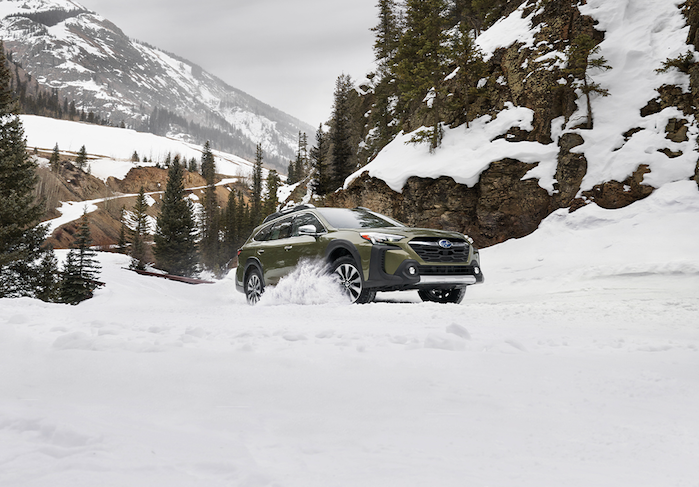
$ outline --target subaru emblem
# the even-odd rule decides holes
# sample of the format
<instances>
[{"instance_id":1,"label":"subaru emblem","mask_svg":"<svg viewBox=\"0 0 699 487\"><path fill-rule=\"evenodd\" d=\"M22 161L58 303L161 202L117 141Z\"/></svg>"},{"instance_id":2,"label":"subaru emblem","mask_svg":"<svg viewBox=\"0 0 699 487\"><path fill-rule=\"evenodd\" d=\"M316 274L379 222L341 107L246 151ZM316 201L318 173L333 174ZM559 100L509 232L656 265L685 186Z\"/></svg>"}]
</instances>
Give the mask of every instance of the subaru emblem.
<instances>
[{"instance_id":1,"label":"subaru emblem","mask_svg":"<svg viewBox=\"0 0 699 487\"><path fill-rule=\"evenodd\" d=\"M449 240L443 239L438 242L438 245L442 248L447 249L451 248L453 244Z\"/></svg>"}]
</instances>

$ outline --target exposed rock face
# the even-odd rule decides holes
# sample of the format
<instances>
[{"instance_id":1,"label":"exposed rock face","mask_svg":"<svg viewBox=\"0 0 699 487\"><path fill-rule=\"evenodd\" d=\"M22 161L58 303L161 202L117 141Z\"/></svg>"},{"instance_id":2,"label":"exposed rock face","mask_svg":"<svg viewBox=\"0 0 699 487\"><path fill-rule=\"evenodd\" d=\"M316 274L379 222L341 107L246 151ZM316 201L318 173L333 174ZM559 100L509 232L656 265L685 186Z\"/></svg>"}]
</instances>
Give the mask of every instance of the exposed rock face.
<instances>
[{"instance_id":1,"label":"exposed rock face","mask_svg":"<svg viewBox=\"0 0 699 487\"><path fill-rule=\"evenodd\" d=\"M167 183L168 172L167 169L152 167L137 167L130 169L123 181L113 177L109 177L106 185L116 192L133 194L139 192L142 186L146 192L164 191ZM207 185L205 179L198 173L185 171L184 183L185 187L199 187Z\"/></svg>"},{"instance_id":2,"label":"exposed rock face","mask_svg":"<svg viewBox=\"0 0 699 487\"><path fill-rule=\"evenodd\" d=\"M532 179L520 180L533 165L507 159L493 163L481 176L479 184L473 188L457 183L451 178L428 179L413 177L408 180L401 193L394 192L382 181L365 174L354 181L347 189L328 196L325 203L331 206L351 207L364 206L391 216L412 226L443 229L465 233L473 237L477 245L484 247L498 243L511 238L522 237L534 231L542 219L551 212L551 197Z\"/></svg>"},{"instance_id":3,"label":"exposed rock face","mask_svg":"<svg viewBox=\"0 0 699 487\"><path fill-rule=\"evenodd\" d=\"M393 191L382 181L369 177L367 173L356 179L347 188L327 197L326 204L347 207L364 206L389 215L411 225L459 231L471 235L480 246L487 246L532 233L544 218L557 209L568 208L572 211L592 202L609 209L621 208L650 195L654 188L643 183L644 175L650 172L649 166L642 164L624 181L608 181L581 193L581 185L588 169L588 162L583 154L576 153L575 148L585 143L578 131L563 133L557 140L559 149L553 194L541 188L535 179L521 179L533 165L510 159L493 162L482 174L478 183L472 189L445 176L437 179L409 178L399 194ZM489 76L482 95L469 106L469 120L485 114L496 115L508 102L534 110L534 117L531 131L517 130L508 132L505 140L553 143L551 124L560 117L567 122L576 111L578 94L567 84L558 84L562 72L536 62L543 50L555 48L561 53L577 36L586 35L598 42L604 40L604 33L596 30L594 20L582 15L574 2L552 0L538 5L545 7L532 21L539 26L533 49L524 49L518 44L496 51L488 62ZM690 115L699 118L699 64L690 67L692 93L687 93L679 86L661 86L655 99L649 100L640 113L643 118L655 114L669 107L678 107L688 118L671 119L665 128L668 140L676 143L687 141ZM684 8L690 24L690 42L699 43L699 0L688 0ZM454 127L466 122L464 111L445 114L447 123ZM680 156L681 152L664 149L663 153L670 159ZM622 135L627 141L642 128L635 128ZM699 182L699 163L694 177Z\"/></svg>"}]
</instances>

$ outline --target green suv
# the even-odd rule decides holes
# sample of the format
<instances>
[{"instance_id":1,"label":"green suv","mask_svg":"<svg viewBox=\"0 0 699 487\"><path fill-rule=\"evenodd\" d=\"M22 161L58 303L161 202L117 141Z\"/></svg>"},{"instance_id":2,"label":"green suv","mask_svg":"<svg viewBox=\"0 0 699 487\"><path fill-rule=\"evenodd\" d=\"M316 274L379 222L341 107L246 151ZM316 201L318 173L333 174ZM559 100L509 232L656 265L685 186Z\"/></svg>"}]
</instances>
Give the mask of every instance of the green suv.
<instances>
[{"instance_id":1,"label":"green suv","mask_svg":"<svg viewBox=\"0 0 699 487\"><path fill-rule=\"evenodd\" d=\"M274 285L283 277L291 273L300 261L317 259L325 263L329 272L336 275L341 286L352 303L367 303L373 300L377 291L388 291L417 289L422 300L443 303L460 303L464 297L466 286L484 282L478 251L469 237L455 232L408 227L388 217L364 208L316 208L311 205L300 205L291 209L272 214L256 229L238 252L238 266L236 272L236 288L246 295L248 303L256 304L266 287Z\"/></svg>"}]
</instances>

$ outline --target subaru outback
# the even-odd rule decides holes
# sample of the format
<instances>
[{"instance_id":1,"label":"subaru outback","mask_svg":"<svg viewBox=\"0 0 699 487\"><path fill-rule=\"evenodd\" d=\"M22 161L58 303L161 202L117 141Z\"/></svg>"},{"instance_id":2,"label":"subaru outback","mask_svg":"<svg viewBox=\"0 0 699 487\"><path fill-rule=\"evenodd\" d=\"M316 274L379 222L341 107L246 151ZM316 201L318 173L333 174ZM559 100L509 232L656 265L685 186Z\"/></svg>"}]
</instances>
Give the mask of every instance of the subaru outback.
<instances>
[{"instance_id":1,"label":"subaru outback","mask_svg":"<svg viewBox=\"0 0 699 487\"><path fill-rule=\"evenodd\" d=\"M293 208L270 215L254 231L238 252L238 266L236 272L236 289L245 294L249 304L258 302L265 288L277 284L281 278L291 273L302 260L321 260L338 280L341 289L352 303L367 303L372 301L378 291L417 290L422 300L443 303L461 303L468 285L482 283L484 279L480 266L479 254L469 237L455 232L409 227L391 218L364 208L317 208L311 205L299 205Z\"/></svg>"}]
</instances>

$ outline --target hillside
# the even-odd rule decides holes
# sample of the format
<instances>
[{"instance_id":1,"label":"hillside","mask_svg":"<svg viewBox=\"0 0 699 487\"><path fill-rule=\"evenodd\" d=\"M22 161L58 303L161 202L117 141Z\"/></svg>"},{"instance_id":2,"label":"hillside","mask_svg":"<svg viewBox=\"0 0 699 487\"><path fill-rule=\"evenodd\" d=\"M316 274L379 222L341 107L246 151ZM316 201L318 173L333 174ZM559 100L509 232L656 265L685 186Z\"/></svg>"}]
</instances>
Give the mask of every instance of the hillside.
<instances>
[{"instance_id":1,"label":"hillside","mask_svg":"<svg viewBox=\"0 0 699 487\"><path fill-rule=\"evenodd\" d=\"M40 166L39 170L40 182L37 189L37 197L45 199L47 211L45 218L53 235L49 241L55 248L66 248L72 243L76 222L85 208L91 215L90 222L95 244L107 249L117 242L121 225L121 208L130 209L134 203L134 196L142 186L153 197L149 215L155 218L159 213L161 192L166 188L167 170L162 167L167 157L179 156L184 161L201 161L202 147L175 139L119 128L26 115L20 115L24 127L28 150L39 158ZM251 163L237 156L219 151L212 151L215 161L218 181L217 186L219 200L225 205L230 189L246 192L253 167ZM186 172L185 185L196 206L207 183L198 172ZM55 145L58 145L62 163L58 171L49 170L48 160ZM84 145L88 155L88 161L84 170L79 170L73 165L78 150ZM131 160L135 151L141 160L147 158L148 162ZM265 178L268 170L263 168Z\"/></svg>"},{"instance_id":2,"label":"hillside","mask_svg":"<svg viewBox=\"0 0 699 487\"><path fill-rule=\"evenodd\" d=\"M476 78L464 77L456 60L440 67L447 75L440 84L442 103L437 106L434 89L415 95L413 105L394 114L389 126L401 129L373 158L345 181L344 190L328 196L328 204L371 207L414 225L448 229L468 233L483 247L532 233L546 216L563 207L573 210L592 203L611 209L625 207L669 183L699 178L696 147L699 133L696 114L699 72L693 42L697 19L695 2L625 2L590 0L578 6L560 0L542 1L528 0L506 3L505 15L474 37L471 61ZM382 92L401 81L398 70L395 75L374 73L358 84L357 115L379 110ZM428 124L438 115L443 134L440 146L432 150L428 143L411 143L433 127ZM378 126L355 114L358 132L365 134L356 151L375 143ZM585 86L595 86L587 105Z\"/></svg>"},{"instance_id":3,"label":"hillside","mask_svg":"<svg viewBox=\"0 0 699 487\"><path fill-rule=\"evenodd\" d=\"M171 136L201 144L209 139L216 147L252 160L256 145L261 142L270 165L283 170L296 153L299 131L313 134L312 127L226 84L191 62L130 38L115 25L71 0L5 0L0 3L0 36L10 59L30 75L30 80L52 91L67 104L74 102L77 112L92 112L102 120L107 120L113 125L123 124L136 130Z\"/></svg>"}]
</instances>

